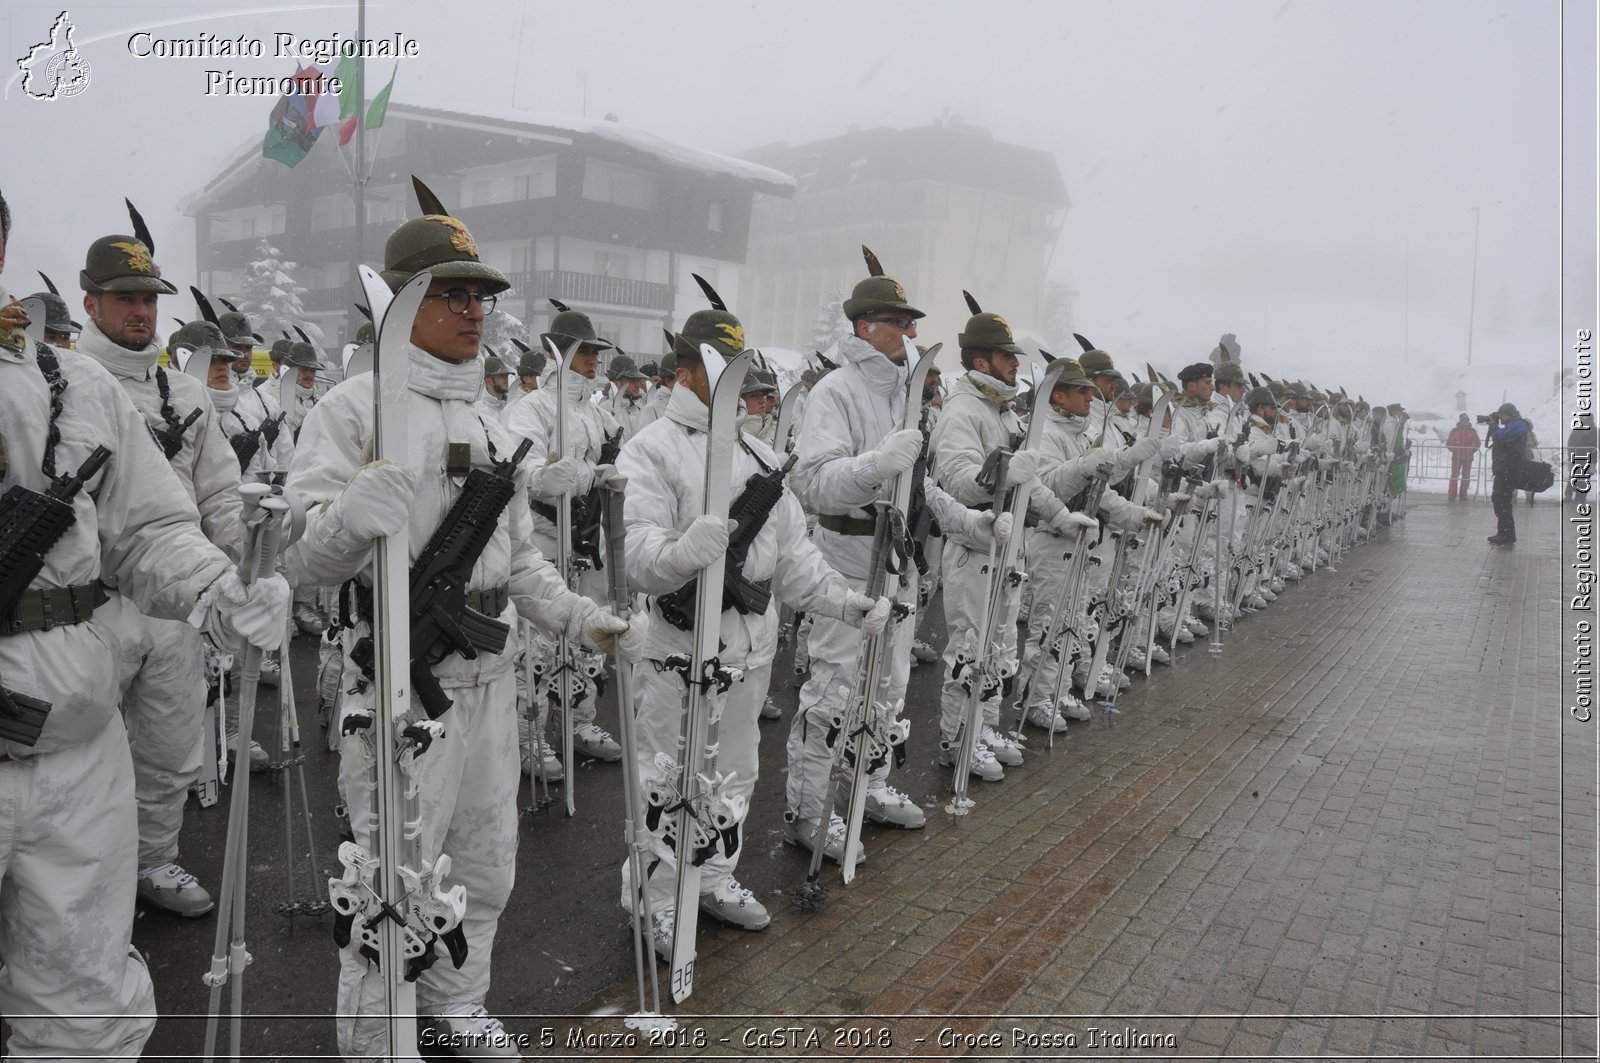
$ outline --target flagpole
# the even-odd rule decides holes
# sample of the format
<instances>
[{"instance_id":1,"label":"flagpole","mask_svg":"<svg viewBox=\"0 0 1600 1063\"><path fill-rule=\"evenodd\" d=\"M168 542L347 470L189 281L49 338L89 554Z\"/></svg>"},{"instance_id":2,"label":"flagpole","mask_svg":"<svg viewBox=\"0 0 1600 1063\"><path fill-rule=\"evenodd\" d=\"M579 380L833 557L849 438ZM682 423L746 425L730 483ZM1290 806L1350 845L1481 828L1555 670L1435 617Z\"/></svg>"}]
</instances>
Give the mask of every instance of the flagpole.
<instances>
[{"instance_id":1,"label":"flagpole","mask_svg":"<svg viewBox=\"0 0 1600 1063\"><path fill-rule=\"evenodd\" d=\"M357 87L359 104L356 115L356 149L357 163L354 174L355 234L355 254L350 266L351 288L352 296L361 290L358 269L364 261L365 213L364 205L367 174L365 151L365 47L358 42L357 65ZM357 41L365 41L365 0L358 0L358 18ZM344 308L351 327L347 329L347 337L352 337L358 324L353 306Z\"/></svg>"}]
</instances>

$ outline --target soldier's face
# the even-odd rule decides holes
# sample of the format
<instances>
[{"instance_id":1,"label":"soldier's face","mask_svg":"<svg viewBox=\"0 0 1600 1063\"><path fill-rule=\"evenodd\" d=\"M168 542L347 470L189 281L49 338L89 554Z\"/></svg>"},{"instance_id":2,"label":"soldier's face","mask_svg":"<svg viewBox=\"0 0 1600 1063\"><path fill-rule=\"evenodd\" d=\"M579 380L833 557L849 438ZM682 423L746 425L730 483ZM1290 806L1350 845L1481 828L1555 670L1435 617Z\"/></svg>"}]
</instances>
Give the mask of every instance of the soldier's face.
<instances>
[{"instance_id":1,"label":"soldier's face","mask_svg":"<svg viewBox=\"0 0 1600 1063\"><path fill-rule=\"evenodd\" d=\"M628 379L623 382L623 395L630 397L637 397L642 395L645 389L646 379Z\"/></svg>"},{"instance_id":2,"label":"soldier's face","mask_svg":"<svg viewBox=\"0 0 1600 1063\"><path fill-rule=\"evenodd\" d=\"M461 278L439 278L431 282L413 324L411 341L414 345L439 359L454 363L470 361L476 358L482 336L482 329L485 316L481 302L475 298L467 299L465 313L457 313L451 310L445 293L462 290L481 295L483 282Z\"/></svg>"},{"instance_id":3,"label":"soldier's face","mask_svg":"<svg viewBox=\"0 0 1600 1063\"><path fill-rule=\"evenodd\" d=\"M1082 385L1074 385L1055 389L1051 396L1052 404L1061 412L1068 415L1080 417L1087 416L1092 406L1095 388Z\"/></svg>"},{"instance_id":4,"label":"soldier's face","mask_svg":"<svg viewBox=\"0 0 1600 1063\"><path fill-rule=\"evenodd\" d=\"M599 348L589 345L581 345L573 356L569 365L571 371L586 378L593 379L597 370L600 352Z\"/></svg>"},{"instance_id":5,"label":"soldier's face","mask_svg":"<svg viewBox=\"0 0 1600 1063\"><path fill-rule=\"evenodd\" d=\"M497 398L505 398L509 391L509 374L496 374L485 377L485 384L490 393Z\"/></svg>"},{"instance_id":6,"label":"soldier's face","mask_svg":"<svg viewBox=\"0 0 1600 1063\"><path fill-rule=\"evenodd\" d=\"M1116 405L1119 413L1126 414L1132 408L1134 400L1129 397L1121 397L1116 400Z\"/></svg>"},{"instance_id":7,"label":"soldier's face","mask_svg":"<svg viewBox=\"0 0 1600 1063\"><path fill-rule=\"evenodd\" d=\"M1094 377L1094 382L1100 393L1101 397L1108 401L1114 398L1117 385L1117 378L1107 375Z\"/></svg>"},{"instance_id":8,"label":"soldier's face","mask_svg":"<svg viewBox=\"0 0 1600 1063\"><path fill-rule=\"evenodd\" d=\"M1213 379L1209 378L1202 378L1183 385L1185 394L1197 397L1202 401L1208 401L1212 398L1214 391Z\"/></svg>"},{"instance_id":9,"label":"soldier's face","mask_svg":"<svg viewBox=\"0 0 1600 1063\"><path fill-rule=\"evenodd\" d=\"M974 358L974 364L979 372L990 376L1008 386L1014 386L1020 361L1016 355L1001 350L992 350L984 357Z\"/></svg>"},{"instance_id":10,"label":"soldier's face","mask_svg":"<svg viewBox=\"0 0 1600 1063\"><path fill-rule=\"evenodd\" d=\"M232 364L234 371L241 374L251 369L253 354L253 349L248 345L230 344L230 349L235 353L235 359Z\"/></svg>"},{"instance_id":11,"label":"soldier's face","mask_svg":"<svg viewBox=\"0 0 1600 1063\"><path fill-rule=\"evenodd\" d=\"M523 392L530 392L538 390L538 376L530 374L521 374L519 378Z\"/></svg>"},{"instance_id":12,"label":"soldier's face","mask_svg":"<svg viewBox=\"0 0 1600 1063\"><path fill-rule=\"evenodd\" d=\"M52 346L65 349L74 349L73 333L46 330L44 337L46 343Z\"/></svg>"},{"instance_id":13,"label":"soldier's face","mask_svg":"<svg viewBox=\"0 0 1600 1063\"><path fill-rule=\"evenodd\" d=\"M906 354L903 339L915 339L917 335L916 320L895 315L884 317L863 318L855 323L855 334L897 365L906 363ZM908 327L902 328L898 325L902 321L908 322Z\"/></svg>"},{"instance_id":14,"label":"soldier's face","mask_svg":"<svg viewBox=\"0 0 1600 1063\"><path fill-rule=\"evenodd\" d=\"M709 405L710 391L709 379L703 364L693 361L681 362L676 372L675 384L685 386L704 403Z\"/></svg>"},{"instance_id":15,"label":"soldier's face","mask_svg":"<svg viewBox=\"0 0 1600 1063\"><path fill-rule=\"evenodd\" d=\"M316 370L309 368L296 368L296 382L299 387L308 389L314 386L316 378Z\"/></svg>"},{"instance_id":16,"label":"soldier's face","mask_svg":"<svg viewBox=\"0 0 1600 1063\"><path fill-rule=\"evenodd\" d=\"M207 378L207 386L213 390L226 391L232 387L231 376L231 363L225 358L212 358L209 364Z\"/></svg>"},{"instance_id":17,"label":"soldier's face","mask_svg":"<svg viewBox=\"0 0 1600 1063\"><path fill-rule=\"evenodd\" d=\"M84 309L104 335L113 342L129 350L139 350L153 339L157 310L158 293L143 291L85 294Z\"/></svg>"}]
</instances>

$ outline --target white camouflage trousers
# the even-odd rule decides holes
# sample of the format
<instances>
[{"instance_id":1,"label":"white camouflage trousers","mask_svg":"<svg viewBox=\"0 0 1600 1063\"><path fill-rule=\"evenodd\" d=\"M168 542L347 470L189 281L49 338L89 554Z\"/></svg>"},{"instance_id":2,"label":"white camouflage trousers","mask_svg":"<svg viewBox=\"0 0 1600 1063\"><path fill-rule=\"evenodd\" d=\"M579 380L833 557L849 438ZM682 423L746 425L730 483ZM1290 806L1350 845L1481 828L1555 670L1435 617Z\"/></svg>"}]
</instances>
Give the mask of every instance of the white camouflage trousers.
<instances>
[{"instance_id":1,"label":"white camouflage trousers","mask_svg":"<svg viewBox=\"0 0 1600 1063\"><path fill-rule=\"evenodd\" d=\"M826 742L834 714L843 714L854 695L864 638L860 629L833 618L814 615L808 643L812 673L801 690L787 740L788 773L786 783L787 809L803 820L821 819L830 796L828 787L834 752ZM896 625L894 641L882 649L887 656L876 699L879 704L892 705L895 719L902 714L910 667L910 650L917 623L915 584L897 597L910 603L914 612ZM869 790L885 785L893 759L872 773ZM848 579L851 589L865 594L866 580Z\"/></svg>"},{"instance_id":2,"label":"white camouflage trousers","mask_svg":"<svg viewBox=\"0 0 1600 1063\"><path fill-rule=\"evenodd\" d=\"M119 611L126 622L120 646L119 673L123 691L121 701L133 759L138 822L140 868L158 867L177 859L185 801L201 767L206 691L204 649L201 634L184 622L148 618L128 604Z\"/></svg>"},{"instance_id":3,"label":"white camouflage trousers","mask_svg":"<svg viewBox=\"0 0 1600 1063\"><path fill-rule=\"evenodd\" d=\"M735 777L725 794L743 799L747 809L759 772L759 711L770 682L771 662L742 674L725 695L712 698L713 713L718 715L718 757L711 770ZM650 779L659 774L654 761L658 751L678 762L684 711L684 685L676 671L659 669L646 659L635 666L633 687L637 706L635 735L641 795L648 790ZM652 913L673 906L677 863L673 852L660 843L658 830L655 851L647 857L648 893ZM743 849L743 819L739 824L740 845L734 856L713 855L701 867L701 893L706 893L733 877ZM631 911L632 881L626 859L622 865L620 904ZM730 660L746 657L746 647L733 646L723 650ZM663 623L657 615L652 621Z\"/></svg>"},{"instance_id":4,"label":"white camouflage trousers","mask_svg":"<svg viewBox=\"0 0 1600 1063\"><path fill-rule=\"evenodd\" d=\"M947 642L944 654L945 674L941 697L940 728L942 738L953 742L966 718L970 695L965 681L973 670L973 665L959 660L975 653L989 593L988 550L976 551L956 541L947 541L943 556L943 581ZM1000 676L1015 676L1017 669L1017 619L1021 593L1014 585L1003 596L1005 617L999 622L989 655ZM982 723L998 728L1001 691L997 686L982 694Z\"/></svg>"},{"instance_id":5,"label":"white camouflage trousers","mask_svg":"<svg viewBox=\"0 0 1600 1063\"><path fill-rule=\"evenodd\" d=\"M517 792L520 779L515 726L514 682L509 671L486 685L445 690L454 704L441 718L446 734L417 759L421 825L419 864L429 867L441 852L452 857L452 873L443 885L448 889L458 883L466 887L466 912L463 925L470 953L461 969L455 969L441 942L434 946L440 957L416 982L419 1014L438 1015L450 1006L483 1003L489 989L491 955L499 920L513 885L517 846ZM380 1060L385 1044L383 979L352 944L341 951L336 1016L339 1050L349 1060ZM369 772L363 762L359 737L345 737L341 749L341 782L357 843L372 849L368 820L371 798ZM354 706L371 707L371 690L345 699Z\"/></svg>"},{"instance_id":6,"label":"white camouflage trousers","mask_svg":"<svg viewBox=\"0 0 1600 1063\"><path fill-rule=\"evenodd\" d=\"M5 1052L10 1059L137 1058L155 1024L156 1006L148 971L131 944L137 877L137 836L133 774L126 730L120 717L113 713L100 733L65 749L0 763L0 985L0 1010L12 1028ZM84 684L101 683L105 705L115 696L109 673L89 674Z\"/></svg>"}]
</instances>

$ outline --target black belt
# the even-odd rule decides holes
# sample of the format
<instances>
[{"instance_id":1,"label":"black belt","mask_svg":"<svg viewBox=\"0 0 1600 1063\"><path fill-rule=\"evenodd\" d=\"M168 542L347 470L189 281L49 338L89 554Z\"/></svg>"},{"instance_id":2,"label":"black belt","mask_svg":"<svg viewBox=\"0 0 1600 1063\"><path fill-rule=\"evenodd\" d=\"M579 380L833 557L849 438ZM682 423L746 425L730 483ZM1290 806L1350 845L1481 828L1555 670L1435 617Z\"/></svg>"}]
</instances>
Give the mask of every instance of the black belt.
<instances>
[{"instance_id":1,"label":"black belt","mask_svg":"<svg viewBox=\"0 0 1600 1063\"><path fill-rule=\"evenodd\" d=\"M25 591L0 627L0 637L40 630L47 631L57 626L76 624L90 619L96 608L109 601L109 594L99 582L93 584Z\"/></svg>"},{"instance_id":2,"label":"black belt","mask_svg":"<svg viewBox=\"0 0 1600 1063\"><path fill-rule=\"evenodd\" d=\"M820 514L817 519L818 525L835 533L848 536L873 536L876 531L876 519L832 514Z\"/></svg>"}]
</instances>

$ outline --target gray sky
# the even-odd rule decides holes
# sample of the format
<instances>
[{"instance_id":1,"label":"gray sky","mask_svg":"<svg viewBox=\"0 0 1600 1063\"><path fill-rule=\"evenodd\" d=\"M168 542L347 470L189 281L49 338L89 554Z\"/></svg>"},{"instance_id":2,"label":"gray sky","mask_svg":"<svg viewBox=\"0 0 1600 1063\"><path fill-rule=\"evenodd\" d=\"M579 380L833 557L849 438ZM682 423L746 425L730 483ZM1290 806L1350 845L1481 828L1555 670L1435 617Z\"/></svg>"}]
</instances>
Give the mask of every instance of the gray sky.
<instances>
[{"instance_id":1,"label":"gray sky","mask_svg":"<svg viewBox=\"0 0 1600 1063\"><path fill-rule=\"evenodd\" d=\"M672 3L479 3L441 11L437 3L370 4L368 36L405 32L420 41L422 57L400 62L396 99L469 109L475 98L565 114L604 114L697 146L731 153L768 141L820 138L856 126L924 124L947 107L1001 137L1053 152L1073 202L1051 274L1076 289L1075 324L1104 348L1171 368L1203 355L1223 330L1239 334L1247 364L1294 376L1464 364L1476 205L1481 211L1473 361L1542 371L1558 364L1559 4L1552 0L1127 0L788 3L687 0ZM192 266L192 228L176 206L246 140L261 137L274 99L204 97L205 69L222 66L250 76L292 73L291 60L132 59L125 44L129 32L242 34L267 39L275 32L354 34L354 5L76 3L70 9L93 82L80 97L46 104L24 98L14 81L0 107L8 149L0 181L17 217L5 284L27 291L35 265L70 283L91 238L125 226L120 197L130 195L151 221L167 273L184 282ZM10 0L0 13L7 68L46 32L62 4ZM21 164L16 146L32 143L39 161ZM381 85L390 64L380 61L368 80Z\"/></svg>"}]
</instances>

